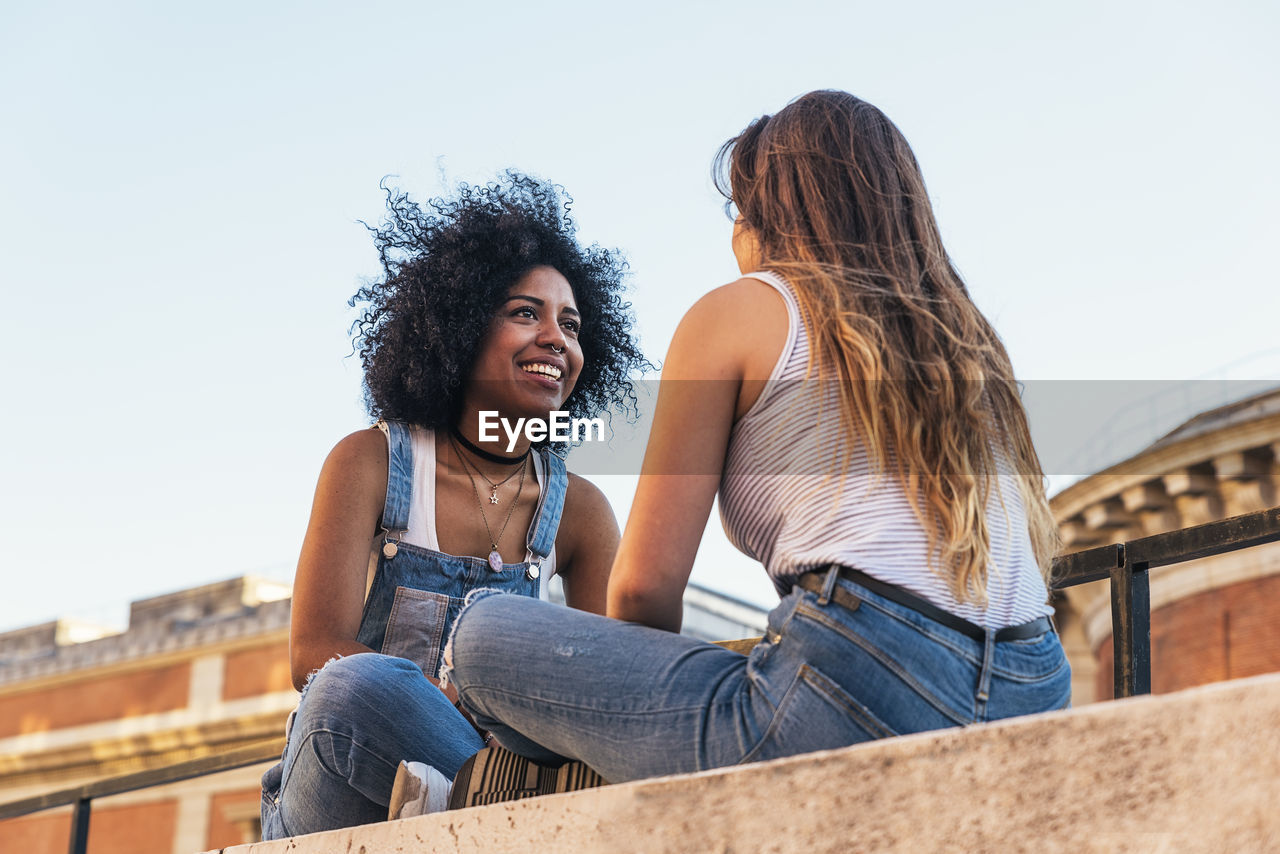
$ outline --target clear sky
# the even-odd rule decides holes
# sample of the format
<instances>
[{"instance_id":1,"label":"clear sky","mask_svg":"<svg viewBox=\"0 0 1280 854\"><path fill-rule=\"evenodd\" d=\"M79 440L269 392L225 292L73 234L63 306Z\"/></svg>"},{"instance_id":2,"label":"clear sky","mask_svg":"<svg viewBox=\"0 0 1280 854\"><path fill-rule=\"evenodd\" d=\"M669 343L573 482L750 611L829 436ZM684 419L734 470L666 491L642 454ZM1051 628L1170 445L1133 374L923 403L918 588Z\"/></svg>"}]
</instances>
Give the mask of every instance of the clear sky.
<instances>
[{"instance_id":1,"label":"clear sky","mask_svg":"<svg viewBox=\"0 0 1280 854\"><path fill-rule=\"evenodd\" d=\"M381 177L424 197L512 166L561 182L575 198L581 237L628 252L643 347L660 359L681 314L700 294L735 277L727 223L708 176L715 149L752 119L813 88L844 88L881 106L907 134L923 167L949 249L976 299L1002 333L1021 378L1076 385L1071 411L1032 416L1038 440L1087 448L1126 405L1152 397L1152 388L1116 381L1280 379L1280 289L1276 269L1280 63L1274 2L886 3L245 3L198 5L151 2L6 4L0 16L0 267L6 352L0 368L0 630L70 615L120 621L128 601L249 572L290 579L321 460L338 438L365 425L346 300L378 265L362 220L381 216ZM766 603L764 574L730 551L714 519L694 579ZM633 483L613 476L602 483L624 519ZM1143 416L1138 446L1173 425Z\"/></svg>"}]
</instances>

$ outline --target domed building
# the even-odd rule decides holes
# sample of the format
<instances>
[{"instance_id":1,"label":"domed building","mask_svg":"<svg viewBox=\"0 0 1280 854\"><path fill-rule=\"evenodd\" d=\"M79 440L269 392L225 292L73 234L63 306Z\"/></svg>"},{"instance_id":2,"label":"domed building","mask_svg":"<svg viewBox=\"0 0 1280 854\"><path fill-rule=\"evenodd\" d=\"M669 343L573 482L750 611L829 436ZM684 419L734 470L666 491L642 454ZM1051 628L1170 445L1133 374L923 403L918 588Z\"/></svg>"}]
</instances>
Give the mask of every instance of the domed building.
<instances>
[{"instance_id":1,"label":"domed building","mask_svg":"<svg viewBox=\"0 0 1280 854\"><path fill-rule=\"evenodd\" d=\"M1075 483L1050 499L1068 553L1101 545L1117 543L1271 508L1280 502L1280 394L1279 388L1197 415L1134 456ZM1195 685L1280 670L1280 546L1278 542L1150 570L1151 632L1152 693L1170 692ZM1112 697L1112 632L1109 582L1103 581L1065 589L1057 605L1057 621L1074 670L1073 703L1077 705Z\"/></svg>"}]
</instances>

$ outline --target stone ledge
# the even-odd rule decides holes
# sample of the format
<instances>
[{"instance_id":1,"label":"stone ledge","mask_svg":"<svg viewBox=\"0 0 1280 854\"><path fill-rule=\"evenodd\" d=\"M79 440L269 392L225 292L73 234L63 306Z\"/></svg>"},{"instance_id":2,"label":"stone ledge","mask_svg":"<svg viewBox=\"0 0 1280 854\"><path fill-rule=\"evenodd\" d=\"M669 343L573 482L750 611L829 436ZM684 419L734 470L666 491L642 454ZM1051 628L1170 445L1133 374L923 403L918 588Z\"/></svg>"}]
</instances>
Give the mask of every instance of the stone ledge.
<instances>
[{"instance_id":1,"label":"stone ledge","mask_svg":"<svg viewBox=\"0 0 1280 854\"><path fill-rule=\"evenodd\" d=\"M639 782L225 849L225 854L460 852L527 854L532 851L617 852L805 852L893 851L976 852L1160 852L1189 851L1256 852L1280 850L1280 674L1271 674L1159 696L1140 697L957 730L925 733L764 763Z\"/></svg>"}]
</instances>

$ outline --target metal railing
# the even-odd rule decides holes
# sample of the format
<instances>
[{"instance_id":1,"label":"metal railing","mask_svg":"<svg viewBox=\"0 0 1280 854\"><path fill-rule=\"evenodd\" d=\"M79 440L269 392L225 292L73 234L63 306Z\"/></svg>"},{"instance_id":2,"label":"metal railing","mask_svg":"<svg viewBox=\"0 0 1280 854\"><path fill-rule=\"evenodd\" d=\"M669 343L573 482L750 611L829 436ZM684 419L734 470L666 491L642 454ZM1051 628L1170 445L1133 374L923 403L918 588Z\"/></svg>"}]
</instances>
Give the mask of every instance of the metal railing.
<instances>
[{"instance_id":1,"label":"metal railing","mask_svg":"<svg viewBox=\"0 0 1280 854\"><path fill-rule=\"evenodd\" d=\"M1115 698L1150 693L1151 683L1149 571L1153 568L1206 557L1280 540L1280 507L1219 521L1074 553L1055 560L1052 586L1055 590L1104 579L1110 579L1113 638ZM73 805L69 854L85 854L92 800L271 761L283 751L283 738L216 755L107 779L0 805L0 820L67 805ZM752 639L724 644L746 652Z\"/></svg>"},{"instance_id":2,"label":"metal railing","mask_svg":"<svg viewBox=\"0 0 1280 854\"><path fill-rule=\"evenodd\" d=\"M0 820L17 817L61 806L74 805L71 822L69 854L86 854L91 804L95 799L153 787L249 766L277 759L283 750L285 740L281 737L267 742L235 749L223 753L109 778L0 805Z\"/></svg>"},{"instance_id":3,"label":"metal railing","mask_svg":"<svg viewBox=\"0 0 1280 854\"><path fill-rule=\"evenodd\" d=\"M1149 571L1154 568L1212 556L1280 540L1280 507L1074 553L1055 560L1052 587L1058 589L1110 578L1113 638L1114 698L1151 693L1150 598Z\"/></svg>"}]
</instances>

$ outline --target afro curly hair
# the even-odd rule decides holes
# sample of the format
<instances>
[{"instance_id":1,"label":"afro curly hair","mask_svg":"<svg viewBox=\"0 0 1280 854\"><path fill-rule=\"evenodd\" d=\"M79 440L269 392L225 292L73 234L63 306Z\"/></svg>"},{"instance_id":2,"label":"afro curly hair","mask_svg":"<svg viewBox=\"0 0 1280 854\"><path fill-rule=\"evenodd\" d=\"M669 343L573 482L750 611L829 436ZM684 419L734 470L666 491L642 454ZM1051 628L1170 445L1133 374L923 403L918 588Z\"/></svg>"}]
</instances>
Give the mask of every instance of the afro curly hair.
<instances>
[{"instance_id":1,"label":"afro curly hair","mask_svg":"<svg viewBox=\"0 0 1280 854\"><path fill-rule=\"evenodd\" d=\"M621 297L627 264L620 251L579 245L569 212L572 201L562 187L509 169L494 182L479 186L460 183L454 197L429 199L425 209L400 190L381 185L386 193L388 213L379 227L369 226L384 273L358 290L348 303L363 310L351 330L363 364L366 407L373 417L408 421L430 429L448 429L459 416L463 392L484 335L512 285L529 270L543 265L556 269L569 282L581 316L580 340L585 364L572 392L562 407L573 417L595 417L612 409L633 416L637 402L630 375L652 367L633 339L631 305Z\"/></svg>"}]
</instances>

